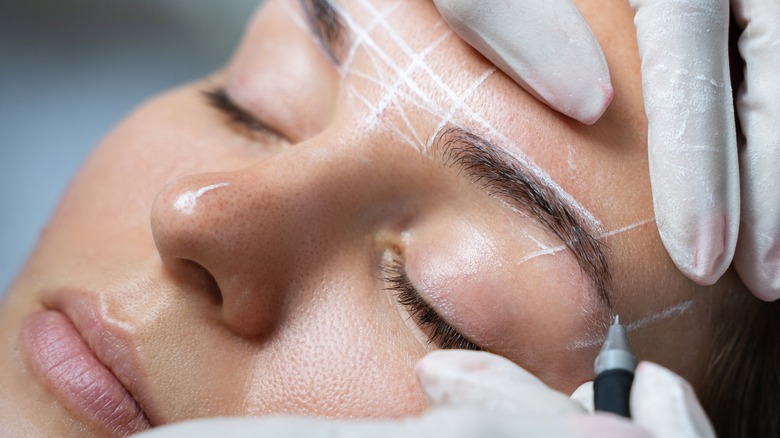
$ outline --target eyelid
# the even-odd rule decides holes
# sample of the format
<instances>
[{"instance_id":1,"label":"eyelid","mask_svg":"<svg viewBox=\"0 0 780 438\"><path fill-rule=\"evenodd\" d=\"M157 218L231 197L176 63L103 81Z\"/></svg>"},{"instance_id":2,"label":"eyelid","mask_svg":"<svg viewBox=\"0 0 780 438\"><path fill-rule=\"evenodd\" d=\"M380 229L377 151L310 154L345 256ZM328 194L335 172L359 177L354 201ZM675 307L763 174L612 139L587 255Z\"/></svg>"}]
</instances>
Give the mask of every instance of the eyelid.
<instances>
[{"instance_id":1,"label":"eyelid","mask_svg":"<svg viewBox=\"0 0 780 438\"><path fill-rule=\"evenodd\" d=\"M481 350L481 348L458 332L437 313L421 296L409 279L401 262L394 258L392 262L383 264L382 269L385 274L384 280L388 286L384 289L395 291L398 302L409 309L410 316L414 318L419 326L428 332L429 342L434 344L443 349L456 349Z\"/></svg>"},{"instance_id":2,"label":"eyelid","mask_svg":"<svg viewBox=\"0 0 780 438\"><path fill-rule=\"evenodd\" d=\"M220 86L213 89L203 91L203 94L210 106L216 109L228 117L231 122L238 127L256 133L273 136L273 137L287 141L287 137L283 134L270 126L259 118L240 106L232 99L224 88Z\"/></svg>"},{"instance_id":3,"label":"eyelid","mask_svg":"<svg viewBox=\"0 0 780 438\"><path fill-rule=\"evenodd\" d=\"M319 42L321 47L333 64L340 65L340 62L335 49L343 47L346 28L341 17L334 7L330 0L309 0L307 1L301 1L310 29Z\"/></svg>"}]
</instances>

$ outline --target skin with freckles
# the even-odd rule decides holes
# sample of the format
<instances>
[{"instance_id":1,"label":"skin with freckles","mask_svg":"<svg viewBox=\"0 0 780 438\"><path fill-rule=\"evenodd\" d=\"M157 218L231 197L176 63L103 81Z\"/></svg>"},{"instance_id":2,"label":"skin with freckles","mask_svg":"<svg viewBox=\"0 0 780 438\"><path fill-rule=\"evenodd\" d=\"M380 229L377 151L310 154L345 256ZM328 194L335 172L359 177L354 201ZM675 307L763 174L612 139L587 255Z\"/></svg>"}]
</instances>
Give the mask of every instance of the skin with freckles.
<instances>
[{"instance_id":1,"label":"skin with freckles","mask_svg":"<svg viewBox=\"0 0 780 438\"><path fill-rule=\"evenodd\" d=\"M746 293L731 271L716 285L701 288L682 276L666 255L653 220L637 50L629 5L617 0L576 1L603 47L616 95L601 120L589 127L556 113L528 94L452 33L430 2L346 0L334 4L345 30L330 59L311 29L303 5L293 0L270 0L257 12L231 62L214 76L164 94L141 106L103 140L71 185L34 252L7 295L0 314L0 421L12 436L100 435L104 430L88 421L72 400L63 400L36 369L23 333L31 315L44 307L62 312L78 327L87 316L99 321L121 349L89 345L135 399L152 426L204 416L298 414L345 418L396 417L421 412L427 404L413 377L414 362L437 345L428 343L429 328L418 325L388 287L383 264L395 258L421 296L453 329L478 346L513 360L554 388L569 393L592 376L592 365L611 313L569 248L534 216L499 196L492 196L462 170L443 161L441 136L450 128L468 130L486 138L557 193L600 242L610 268L609 298L621 321L638 322L629 336L638 359L652 359L697 384L701 379L713 329L731 294ZM250 132L210 105L202 92L222 87L235 103L271 129Z\"/></svg>"}]
</instances>

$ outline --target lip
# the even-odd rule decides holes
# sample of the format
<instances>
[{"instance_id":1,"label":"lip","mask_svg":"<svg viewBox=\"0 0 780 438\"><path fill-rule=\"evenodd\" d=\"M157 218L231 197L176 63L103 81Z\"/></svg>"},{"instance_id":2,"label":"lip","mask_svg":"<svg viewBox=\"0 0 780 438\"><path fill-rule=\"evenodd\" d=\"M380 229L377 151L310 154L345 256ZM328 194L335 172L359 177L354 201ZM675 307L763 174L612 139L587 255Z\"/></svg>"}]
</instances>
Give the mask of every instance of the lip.
<instances>
[{"instance_id":1,"label":"lip","mask_svg":"<svg viewBox=\"0 0 780 438\"><path fill-rule=\"evenodd\" d=\"M29 365L42 380L44 384L69 410L91 426L97 432L105 436L127 436L150 428L150 422L128 387L129 383L136 382L134 359L127 343L119 331L115 330L106 322L94 301L75 293L68 299L56 299L46 303L46 307L31 314L24 321L20 337L22 349Z\"/></svg>"}]
</instances>

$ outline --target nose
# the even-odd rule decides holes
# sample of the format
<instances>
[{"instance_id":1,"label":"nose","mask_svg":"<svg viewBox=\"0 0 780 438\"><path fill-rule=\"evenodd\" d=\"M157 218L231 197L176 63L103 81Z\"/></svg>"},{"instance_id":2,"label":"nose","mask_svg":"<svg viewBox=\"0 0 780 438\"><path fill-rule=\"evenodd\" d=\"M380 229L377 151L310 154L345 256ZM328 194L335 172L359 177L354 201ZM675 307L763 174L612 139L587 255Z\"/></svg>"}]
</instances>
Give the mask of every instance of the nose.
<instances>
[{"instance_id":1,"label":"nose","mask_svg":"<svg viewBox=\"0 0 780 438\"><path fill-rule=\"evenodd\" d=\"M222 321L231 330L245 337L260 337L274 328L297 283L328 256L343 251L348 242L366 242L364 238L351 239L350 235L364 237L372 225L371 212L384 210L376 201L395 192L365 158L365 153L332 149L327 153L303 147L297 150L282 152L258 164L239 171L191 175L170 183L160 190L153 205L151 220L153 236L164 267L177 281L194 290L208 288L216 295Z\"/></svg>"}]
</instances>

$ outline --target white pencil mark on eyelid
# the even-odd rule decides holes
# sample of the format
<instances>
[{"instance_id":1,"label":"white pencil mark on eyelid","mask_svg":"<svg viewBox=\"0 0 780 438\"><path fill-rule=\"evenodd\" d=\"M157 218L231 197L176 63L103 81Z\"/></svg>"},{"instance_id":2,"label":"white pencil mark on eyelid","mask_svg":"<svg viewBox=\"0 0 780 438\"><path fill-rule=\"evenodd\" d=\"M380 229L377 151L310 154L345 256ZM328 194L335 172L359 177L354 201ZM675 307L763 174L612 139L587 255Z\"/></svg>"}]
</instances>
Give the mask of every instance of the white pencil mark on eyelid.
<instances>
[{"instance_id":1,"label":"white pencil mark on eyelid","mask_svg":"<svg viewBox=\"0 0 780 438\"><path fill-rule=\"evenodd\" d=\"M532 241L536 245L538 249L543 250L549 248L549 246L544 243L540 240L538 239L532 234L525 229L524 228L523 232L527 238Z\"/></svg>"},{"instance_id":2,"label":"white pencil mark on eyelid","mask_svg":"<svg viewBox=\"0 0 780 438\"><path fill-rule=\"evenodd\" d=\"M208 192L219 188L228 186L230 184L225 182L206 186L194 191L189 191L182 194L174 201L173 207L178 211L184 214L189 215L193 213L197 203L197 200L204 194Z\"/></svg>"},{"instance_id":3,"label":"white pencil mark on eyelid","mask_svg":"<svg viewBox=\"0 0 780 438\"><path fill-rule=\"evenodd\" d=\"M679 316L691 310L695 301L691 299L686 301L673 305L655 313L650 314L633 322L626 325L626 331L631 332L643 328L649 325L654 324L667 319ZM606 332L596 336L579 339L572 342L565 348L568 350L573 351L590 348L601 345L604 341Z\"/></svg>"}]
</instances>

